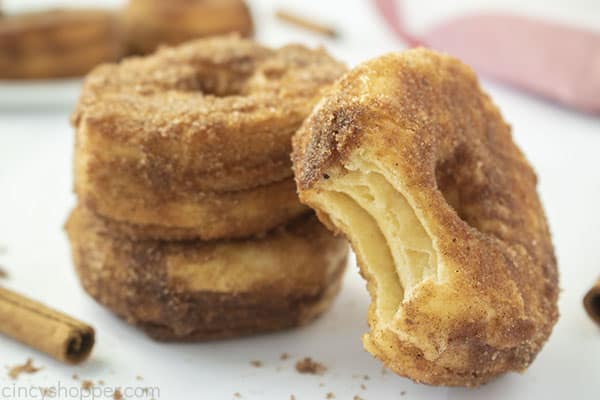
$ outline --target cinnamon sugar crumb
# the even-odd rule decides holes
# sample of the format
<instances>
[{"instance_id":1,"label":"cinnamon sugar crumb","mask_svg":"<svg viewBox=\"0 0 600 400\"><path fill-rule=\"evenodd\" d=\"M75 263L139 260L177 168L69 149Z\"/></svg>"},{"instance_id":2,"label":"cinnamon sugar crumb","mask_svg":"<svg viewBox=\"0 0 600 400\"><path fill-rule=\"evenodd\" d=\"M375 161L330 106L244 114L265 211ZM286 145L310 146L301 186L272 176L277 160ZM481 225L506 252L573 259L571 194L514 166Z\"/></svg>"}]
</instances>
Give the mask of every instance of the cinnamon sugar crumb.
<instances>
[{"instance_id":1,"label":"cinnamon sugar crumb","mask_svg":"<svg viewBox=\"0 0 600 400\"><path fill-rule=\"evenodd\" d=\"M326 399L335 399L335 394L331 392L330 392L326 394Z\"/></svg>"},{"instance_id":2,"label":"cinnamon sugar crumb","mask_svg":"<svg viewBox=\"0 0 600 400\"><path fill-rule=\"evenodd\" d=\"M353 397L353 400L363 400L360 396L356 395Z\"/></svg>"},{"instance_id":3,"label":"cinnamon sugar crumb","mask_svg":"<svg viewBox=\"0 0 600 400\"><path fill-rule=\"evenodd\" d=\"M241 394L239 392L235 392L237 393L234 393L234 397L237 398L241 398Z\"/></svg>"},{"instance_id":4,"label":"cinnamon sugar crumb","mask_svg":"<svg viewBox=\"0 0 600 400\"><path fill-rule=\"evenodd\" d=\"M82 389L89 391L94 385L92 381L88 380L83 380L81 384Z\"/></svg>"},{"instance_id":5,"label":"cinnamon sugar crumb","mask_svg":"<svg viewBox=\"0 0 600 400\"><path fill-rule=\"evenodd\" d=\"M262 361L256 360L254 360L250 362L251 365L256 368L262 367L263 365Z\"/></svg>"},{"instance_id":6,"label":"cinnamon sugar crumb","mask_svg":"<svg viewBox=\"0 0 600 400\"><path fill-rule=\"evenodd\" d=\"M360 386L362 390L366 390L366 386L363 384L360 385Z\"/></svg>"},{"instance_id":7,"label":"cinnamon sugar crumb","mask_svg":"<svg viewBox=\"0 0 600 400\"><path fill-rule=\"evenodd\" d=\"M37 372L42 368L40 367L34 367L33 364L33 360L30 358L28 358L25 364L15 366L10 369L8 373L8 376L13 379L17 379L22 373L32 374Z\"/></svg>"},{"instance_id":8,"label":"cinnamon sugar crumb","mask_svg":"<svg viewBox=\"0 0 600 400\"><path fill-rule=\"evenodd\" d=\"M280 359L280 360L284 361L290 358L289 354L284 352L284 353L281 354Z\"/></svg>"},{"instance_id":9,"label":"cinnamon sugar crumb","mask_svg":"<svg viewBox=\"0 0 600 400\"><path fill-rule=\"evenodd\" d=\"M72 377L73 380L79 380L79 375L77 374L73 374Z\"/></svg>"},{"instance_id":10,"label":"cinnamon sugar crumb","mask_svg":"<svg viewBox=\"0 0 600 400\"><path fill-rule=\"evenodd\" d=\"M310 374L321 375L328 369L322 364L314 361L309 357L307 357L302 360L298 361L295 366L298 372L304 374Z\"/></svg>"},{"instance_id":11,"label":"cinnamon sugar crumb","mask_svg":"<svg viewBox=\"0 0 600 400\"><path fill-rule=\"evenodd\" d=\"M121 391L118 389L116 389L113 395L113 399L116 400L122 400L123 398Z\"/></svg>"}]
</instances>

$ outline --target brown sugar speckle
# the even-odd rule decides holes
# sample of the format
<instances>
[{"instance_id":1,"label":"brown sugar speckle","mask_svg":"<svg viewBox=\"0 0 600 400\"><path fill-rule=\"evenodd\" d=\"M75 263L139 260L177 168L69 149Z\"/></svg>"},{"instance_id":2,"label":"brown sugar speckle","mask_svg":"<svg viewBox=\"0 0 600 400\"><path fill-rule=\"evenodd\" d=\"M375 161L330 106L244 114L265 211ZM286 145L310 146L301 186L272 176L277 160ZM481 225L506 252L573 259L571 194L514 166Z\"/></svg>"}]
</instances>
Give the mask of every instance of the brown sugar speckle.
<instances>
[{"instance_id":1,"label":"brown sugar speckle","mask_svg":"<svg viewBox=\"0 0 600 400\"><path fill-rule=\"evenodd\" d=\"M400 394L402 396L404 396L406 393L406 391L401 391Z\"/></svg>"},{"instance_id":2,"label":"brown sugar speckle","mask_svg":"<svg viewBox=\"0 0 600 400\"><path fill-rule=\"evenodd\" d=\"M353 397L353 400L363 400L360 396L356 395Z\"/></svg>"},{"instance_id":3,"label":"brown sugar speckle","mask_svg":"<svg viewBox=\"0 0 600 400\"><path fill-rule=\"evenodd\" d=\"M360 386L362 390L366 390L366 386L363 384L360 385Z\"/></svg>"},{"instance_id":4,"label":"brown sugar speckle","mask_svg":"<svg viewBox=\"0 0 600 400\"><path fill-rule=\"evenodd\" d=\"M298 361L295 366L298 372L304 374L313 374L320 375L326 371L326 367L322 364L314 361L309 357L307 357Z\"/></svg>"},{"instance_id":5,"label":"brown sugar speckle","mask_svg":"<svg viewBox=\"0 0 600 400\"><path fill-rule=\"evenodd\" d=\"M106 383L102 380L99 380L98 383L98 384L102 386Z\"/></svg>"},{"instance_id":6,"label":"brown sugar speckle","mask_svg":"<svg viewBox=\"0 0 600 400\"><path fill-rule=\"evenodd\" d=\"M33 360L30 358L28 358L25 364L15 366L11 368L10 369L8 373L9 377L13 379L17 379L18 378L20 374L24 373L31 374L38 372L41 368L42 367L34 367L33 364Z\"/></svg>"},{"instance_id":7,"label":"brown sugar speckle","mask_svg":"<svg viewBox=\"0 0 600 400\"><path fill-rule=\"evenodd\" d=\"M122 400L123 398L121 391L118 389L116 389L113 395L113 399L116 400Z\"/></svg>"},{"instance_id":8,"label":"brown sugar speckle","mask_svg":"<svg viewBox=\"0 0 600 400\"><path fill-rule=\"evenodd\" d=\"M290 358L289 354L284 352L284 353L281 354L280 359L280 360L284 361Z\"/></svg>"},{"instance_id":9,"label":"brown sugar speckle","mask_svg":"<svg viewBox=\"0 0 600 400\"><path fill-rule=\"evenodd\" d=\"M364 375L363 378L365 380L370 380L370 379L369 375Z\"/></svg>"},{"instance_id":10,"label":"brown sugar speckle","mask_svg":"<svg viewBox=\"0 0 600 400\"><path fill-rule=\"evenodd\" d=\"M81 384L81 388L88 391L93 387L93 382L89 380L83 380Z\"/></svg>"},{"instance_id":11,"label":"brown sugar speckle","mask_svg":"<svg viewBox=\"0 0 600 400\"><path fill-rule=\"evenodd\" d=\"M262 361L256 360L254 360L249 363L254 367L258 368L263 366L263 365Z\"/></svg>"},{"instance_id":12,"label":"brown sugar speckle","mask_svg":"<svg viewBox=\"0 0 600 400\"><path fill-rule=\"evenodd\" d=\"M234 397L237 398L241 398L241 394L239 392L235 392L237 393L234 393Z\"/></svg>"},{"instance_id":13,"label":"brown sugar speckle","mask_svg":"<svg viewBox=\"0 0 600 400\"><path fill-rule=\"evenodd\" d=\"M136 380L141 381L145 379L141 376L141 375L137 375L136 378Z\"/></svg>"},{"instance_id":14,"label":"brown sugar speckle","mask_svg":"<svg viewBox=\"0 0 600 400\"><path fill-rule=\"evenodd\" d=\"M79 380L79 375L77 374L73 374L72 377L73 380Z\"/></svg>"},{"instance_id":15,"label":"brown sugar speckle","mask_svg":"<svg viewBox=\"0 0 600 400\"><path fill-rule=\"evenodd\" d=\"M326 399L335 399L335 394L331 392L330 392L326 394Z\"/></svg>"}]
</instances>

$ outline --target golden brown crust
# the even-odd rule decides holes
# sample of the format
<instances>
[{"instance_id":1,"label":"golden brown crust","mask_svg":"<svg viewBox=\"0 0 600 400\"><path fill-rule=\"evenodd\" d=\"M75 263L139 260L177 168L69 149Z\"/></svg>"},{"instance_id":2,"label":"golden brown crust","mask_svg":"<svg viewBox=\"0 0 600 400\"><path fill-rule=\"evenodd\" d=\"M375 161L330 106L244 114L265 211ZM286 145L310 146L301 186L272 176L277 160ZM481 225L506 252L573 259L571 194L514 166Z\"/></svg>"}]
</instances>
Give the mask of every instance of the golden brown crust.
<instances>
[{"instance_id":1,"label":"golden brown crust","mask_svg":"<svg viewBox=\"0 0 600 400\"><path fill-rule=\"evenodd\" d=\"M276 50L267 49L251 41L231 36L196 41L174 48L166 48L149 57L128 59L117 65L102 65L87 77L73 120L77 133L75 156L76 192L86 205L105 217L140 225L150 225L167 230L185 230L194 237L205 239L236 237L262 233L304 212L295 195L290 161L291 137L307 115L321 92L344 71L344 67L322 51L292 45Z\"/></svg>"},{"instance_id":2,"label":"golden brown crust","mask_svg":"<svg viewBox=\"0 0 600 400\"><path fill-rule=\"evenodd\" d=\"M233 33L246 37L253 35L253 26L252 17L245 1L241 0L172 0L167 2L163 0L130 0L124 11L123 20L127 34L128 49L134 54L147 54L152 52L160 45L176 45L195 38Z\"/></svg>"},{"instance_id":3,"label":"golden brown crust","mask_svg":"<svg viewBox=\"0 0 600 400\"><path fill-rule=\"evenodd\" d=\"M109 11L89 9L64 9L20 14L12 16L6 16L0 19L0 79L36 79L79 76L83 75L100 63L117 61L122 54L121 34L116 15Z\"/></svg>"},{"instance_id":4,"label":"golden brown crust","mask_svg":"<svg viewBox=\"0 0 600 400\"><path fill-rule=\"evenodd\" d=\"M326 310L338 292L346 262L347 246L343 240L334 238L318 222L313 216L302 217L288 226L280 228L259 239L206 242L193 241L187 242L136 241L115 234L106 220L78 205L68 220L66 228L71 244L73 259L83 286L92 297L132 323L140 326L151 336L160 340L198 340L217 339L282 329L307 323Z\"/></svg>"},{"instance_id":5,"label":"golden brown crust","mask_svg":"<svg viewBox=\"0 0 600 400\"><path fill-rule=\"evenodd\" d=\"M392 54L364 63L343 77L319 104L294 139L294 167L301 200L317 210L318 216L329 228L340 231L350 239L373 300L369 313L371 332L364 337L365 347L393 370L417 381L439 385L479 385L508 370L523 370L533 361L557 321L558 272L548 227L536 190L536 175L512 140L509 126L477 82L474 72L453 58L418 48L399 54ZM417 253L426 257L423 266L416 265ZM419 249L406 245L417 236ZM397 291L393 295L386 293L385 285ZM387 316L384 306L391 306L393 312ZM382 240L365 237L367 231ZM381 254L375 254L373 248L383 249ZM402 237L403 229L411 234Z\"/></svg>"}]
</instances>

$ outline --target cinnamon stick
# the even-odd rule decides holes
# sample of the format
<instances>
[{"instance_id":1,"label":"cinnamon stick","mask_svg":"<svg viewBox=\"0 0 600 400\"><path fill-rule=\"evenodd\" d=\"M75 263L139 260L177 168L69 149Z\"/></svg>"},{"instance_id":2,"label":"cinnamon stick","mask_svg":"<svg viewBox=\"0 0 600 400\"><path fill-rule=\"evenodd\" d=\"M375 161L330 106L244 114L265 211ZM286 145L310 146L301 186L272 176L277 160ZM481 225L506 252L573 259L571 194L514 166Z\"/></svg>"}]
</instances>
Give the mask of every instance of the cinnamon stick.
<instances>
[{"instance_id":1,"label":"cinnamon stick","mask_svg":"<svg viewBox=\"0 0 600 400\"><path fill-rule=\"evenodd\" d=\"M589 315L596 323L600 325L600 278L592 288L588 291L583 300L584 306Z\"/></svg>"},{"instance_id":2,"label":"cinnamon stick","mask_svg":"<svg viewBox=\"0 0 600 400\"><path fill-rule=\"evenodd\" d=\"M337 31L331 27L318 23L308 20L308 19L282 10L278 10L275 14L277 18L283 21L293 25L325 36L334 37L338 36Z\"/></svg>"},{"instance_id":3,"label":"cinnamon stick","mask_svg":"<svg viewBox=\"0 0 600 400\"><path fill-rule=\"evenodd\" d=\"M60 361L71 364L79 363L87 359L93 347L95 340L95 333L92 327L57 311L53 310L38 302L34 301L16 293L0 287L0 332L34 348L46 353Z\"/></svg>"}]
</instances>

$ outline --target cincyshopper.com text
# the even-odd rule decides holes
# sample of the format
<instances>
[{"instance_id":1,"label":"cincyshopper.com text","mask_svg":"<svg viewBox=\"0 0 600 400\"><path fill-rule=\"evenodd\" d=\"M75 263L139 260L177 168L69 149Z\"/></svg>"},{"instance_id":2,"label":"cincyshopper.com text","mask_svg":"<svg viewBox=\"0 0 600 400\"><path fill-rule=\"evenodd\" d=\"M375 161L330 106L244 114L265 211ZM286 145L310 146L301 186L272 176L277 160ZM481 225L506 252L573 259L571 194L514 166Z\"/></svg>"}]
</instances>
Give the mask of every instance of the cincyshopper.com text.
<instances>
[{"instance_id":1,"label":"cincyshopper.com text","mask_svg":"<svg viewBox=\"0 0 600 400\"><path fill-rule=\"evenodd\" d=\"M0 384L0 398L7 400L22 400L20 399L35 400L57 399L66 400L101 400L108 399L112 400L121 398L126 399L131 399L158 400L160 397L160 390L158 387L138 386L131 386L115 387L96 385L86 389L76 385L63 385L59 381L57 384L44 386L32 385L21 385L17 384L7 385Z\"/></svg>"}]
</instances>

